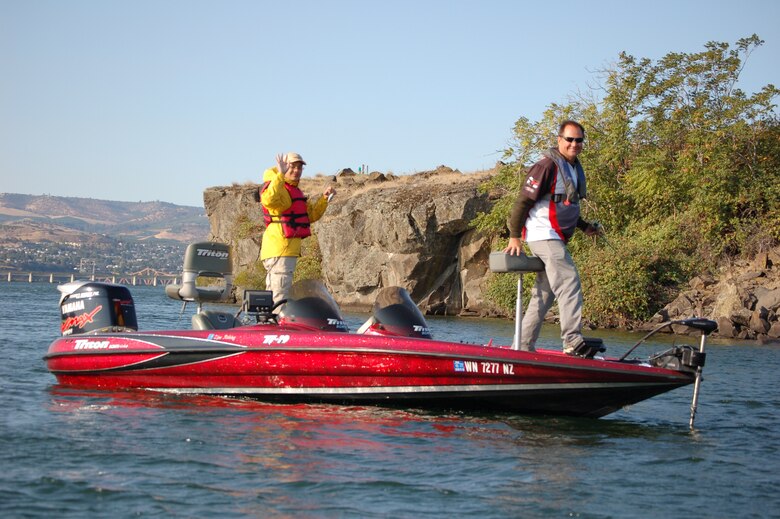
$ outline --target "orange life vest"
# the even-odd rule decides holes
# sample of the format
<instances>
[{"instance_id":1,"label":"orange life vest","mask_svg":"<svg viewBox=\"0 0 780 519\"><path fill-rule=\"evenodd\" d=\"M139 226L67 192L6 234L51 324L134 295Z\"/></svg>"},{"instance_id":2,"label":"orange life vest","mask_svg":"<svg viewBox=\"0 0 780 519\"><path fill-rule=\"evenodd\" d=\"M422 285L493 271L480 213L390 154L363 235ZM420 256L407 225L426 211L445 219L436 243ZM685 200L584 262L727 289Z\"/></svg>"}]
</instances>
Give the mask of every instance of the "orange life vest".
<instances>
[{"instance_id":1,"label":"orange life vest","mask_svg":"<svg viewBox=\"0 0 780 519\"><path fill-rule=\"evenodd\" d=\"M279 223L282 227L283 234L285 238L304 238L310 236L311 232L306 201L307 199L299 188L284 182L284 186L290 195L292 202L291 206L280 215L271 215L265 206L263 206L263 216L266 227L272 223ZM262 190L263 191L267 188L270 182L266 182Z\"/></svg>"}]
</instances>

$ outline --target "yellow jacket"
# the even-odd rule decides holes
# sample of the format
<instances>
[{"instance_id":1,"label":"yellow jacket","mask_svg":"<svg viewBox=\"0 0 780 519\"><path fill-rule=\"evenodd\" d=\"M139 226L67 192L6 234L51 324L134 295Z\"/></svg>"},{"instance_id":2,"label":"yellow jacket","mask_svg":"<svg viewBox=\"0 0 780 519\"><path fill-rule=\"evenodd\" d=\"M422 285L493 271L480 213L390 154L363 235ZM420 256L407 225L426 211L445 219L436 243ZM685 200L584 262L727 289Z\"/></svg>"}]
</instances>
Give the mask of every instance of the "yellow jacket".
<instances>
[{"instance_id":1,"label":"yellow jacket","mask_svg":"<svg viewBox=\"0 0 780 519\"><path fill-rule=\"evenodd\" d=\"M292 205L292 200L287 190L284 186L284 176L275 166L264 171L263 184L270 182L267 188L263 191L261 186L261 203L272 216L279 216ZM285 238L280 224L269 224L263 234L261 249L261 260L282 256L290 256L299 257L301 253L301 238ZM308 216L311 223L319 220L326 210L328 203L326 197L320 195L315 201L307 200L306 204Z\"/></svg>"}]
</instances>

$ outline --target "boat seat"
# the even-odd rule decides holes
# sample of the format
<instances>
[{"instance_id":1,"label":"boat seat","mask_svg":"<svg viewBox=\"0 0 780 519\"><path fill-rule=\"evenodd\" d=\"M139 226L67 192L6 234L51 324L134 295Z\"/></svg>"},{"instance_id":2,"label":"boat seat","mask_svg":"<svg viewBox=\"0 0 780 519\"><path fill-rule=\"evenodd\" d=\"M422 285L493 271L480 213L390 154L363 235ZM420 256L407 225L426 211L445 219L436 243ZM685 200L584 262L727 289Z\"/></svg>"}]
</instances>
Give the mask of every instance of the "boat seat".
<instances>
[{"instance_id":1,"label":"boat seat","mask_svg":"<svg viewBox=\"0 0 780 519\"><path fill-rule=\"evenodd\" d=\"M523 273L530 272L538 272L543 271L545 267L541 259L535 256L527 256L524 254L516 255L512 255L502 252L491 252L489 256L489 267L491 272L499 273L514 272L519 272Z\"/></svg>"},{"instance_id":2,"label":"boat seat","mask_svg":"<svg viewBox=\"0 0 780 519\"><path fill-rule=\"evenodd\" d=\"M229 247L225 244L214 242L197 242L189 245L185 251L183 271L181 284L166 286L165 290L167 297L187 302L215 302L224 300L230 295L232 288L232 264ZM224 284L213 286L197 286L196 282L199 277L212 278L219 280L224 280Z\"/></svg>"},{"instance_id":3,"label":"boat seat","mask_svg":"<svg viewBox=\"0 0 780 519\"><path fill-rule=\"evenodd\" d=\"M243 324L232 314L228 312L215 311L211 310L206 310L193 315L192 320L192 327L196 330L220 330L234 328Z\"/></svg>"}]
</instances>

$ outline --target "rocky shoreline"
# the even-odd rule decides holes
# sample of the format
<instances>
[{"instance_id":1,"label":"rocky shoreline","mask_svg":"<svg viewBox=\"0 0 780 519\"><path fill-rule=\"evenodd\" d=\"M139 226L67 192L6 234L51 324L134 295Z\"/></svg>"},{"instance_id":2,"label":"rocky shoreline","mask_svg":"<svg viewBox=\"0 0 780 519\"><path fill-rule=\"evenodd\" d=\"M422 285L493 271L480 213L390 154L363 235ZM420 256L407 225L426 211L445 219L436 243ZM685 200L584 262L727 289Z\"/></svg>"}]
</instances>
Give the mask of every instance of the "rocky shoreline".
<instances>
[{"instance_id":1,"label":"rocky shoreline","mask_svg":"<svg viewBox=\"0 0 780 519\"><path fill-rule=\"evenodd\" d=\"M688 288L680 293L677 298L660 311L644 328L672 319L679 319L695 315L712 319L717 321L719 328L716 336L745 340L756 340L763 343L780 343L780 277L780 247L776 247L769 251L761 253L751 260L738 260L721 267L717 276L698 275L688 283Z\"/></svg>"},{"instance_id":2,"label":"rocky shoreline","mask_svg":"<svg viewBox=\"0 0 780 519\"><path fill-rule=\"evenodd\" d=\"M484 297L489 277L488 258L495 245L489 238L470 228L469 224L478 212L485 212L494 204L490 194L478 193L477 186L494 171L465 174L442 165L435 170L399 177L383 173L358 174L346 169L335 176L304 178L301 184L304 193L314 197L328 185L335 185L338 192L325 215L314 227L322 257L322 274L326 285L342 308L366 310L371 307L378 290L386 286L404 286L426 314L490 317L508 316ZM636 324L635 329L649 329L666 320L697 316L715 320L719 323L718 337L780 343L780 246L749 261L735 261L722 267L716 276L699 276L691 280L687 289L648 322ZM263 227L257 184L210 187L204 191L204 204L211 228L210 239L228 243L233 251L234 272L252 270L258 264Z\"/></svg>"}]
</instances>

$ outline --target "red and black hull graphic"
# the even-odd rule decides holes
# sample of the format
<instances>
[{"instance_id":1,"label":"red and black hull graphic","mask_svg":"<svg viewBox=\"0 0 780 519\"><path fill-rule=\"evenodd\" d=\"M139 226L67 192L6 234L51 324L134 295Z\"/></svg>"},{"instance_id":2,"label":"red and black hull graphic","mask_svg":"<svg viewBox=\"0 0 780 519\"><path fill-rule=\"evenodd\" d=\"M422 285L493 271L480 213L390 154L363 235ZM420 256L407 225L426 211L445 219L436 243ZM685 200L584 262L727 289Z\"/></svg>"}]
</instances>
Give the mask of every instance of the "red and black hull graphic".
<instances>
[{"instance_id":1,"label":"red and black hull graphic","mask_svg":"<svg viewBox=\"0 0 780 519\"><path fill-rule=\"evenodd\" d=\"M507 348L407 338L288 331L261 326L253 326L218 332L195 331L115 334L63 337L54 342L44 360L63 386L106 389L151 389L171 392L244 396L273 401L306 401L392 405L410 407L563 414L597 417L694 381L691 373L614 360L574 358L555 352L522 352Z\"/></svg>"}]
</instances>

